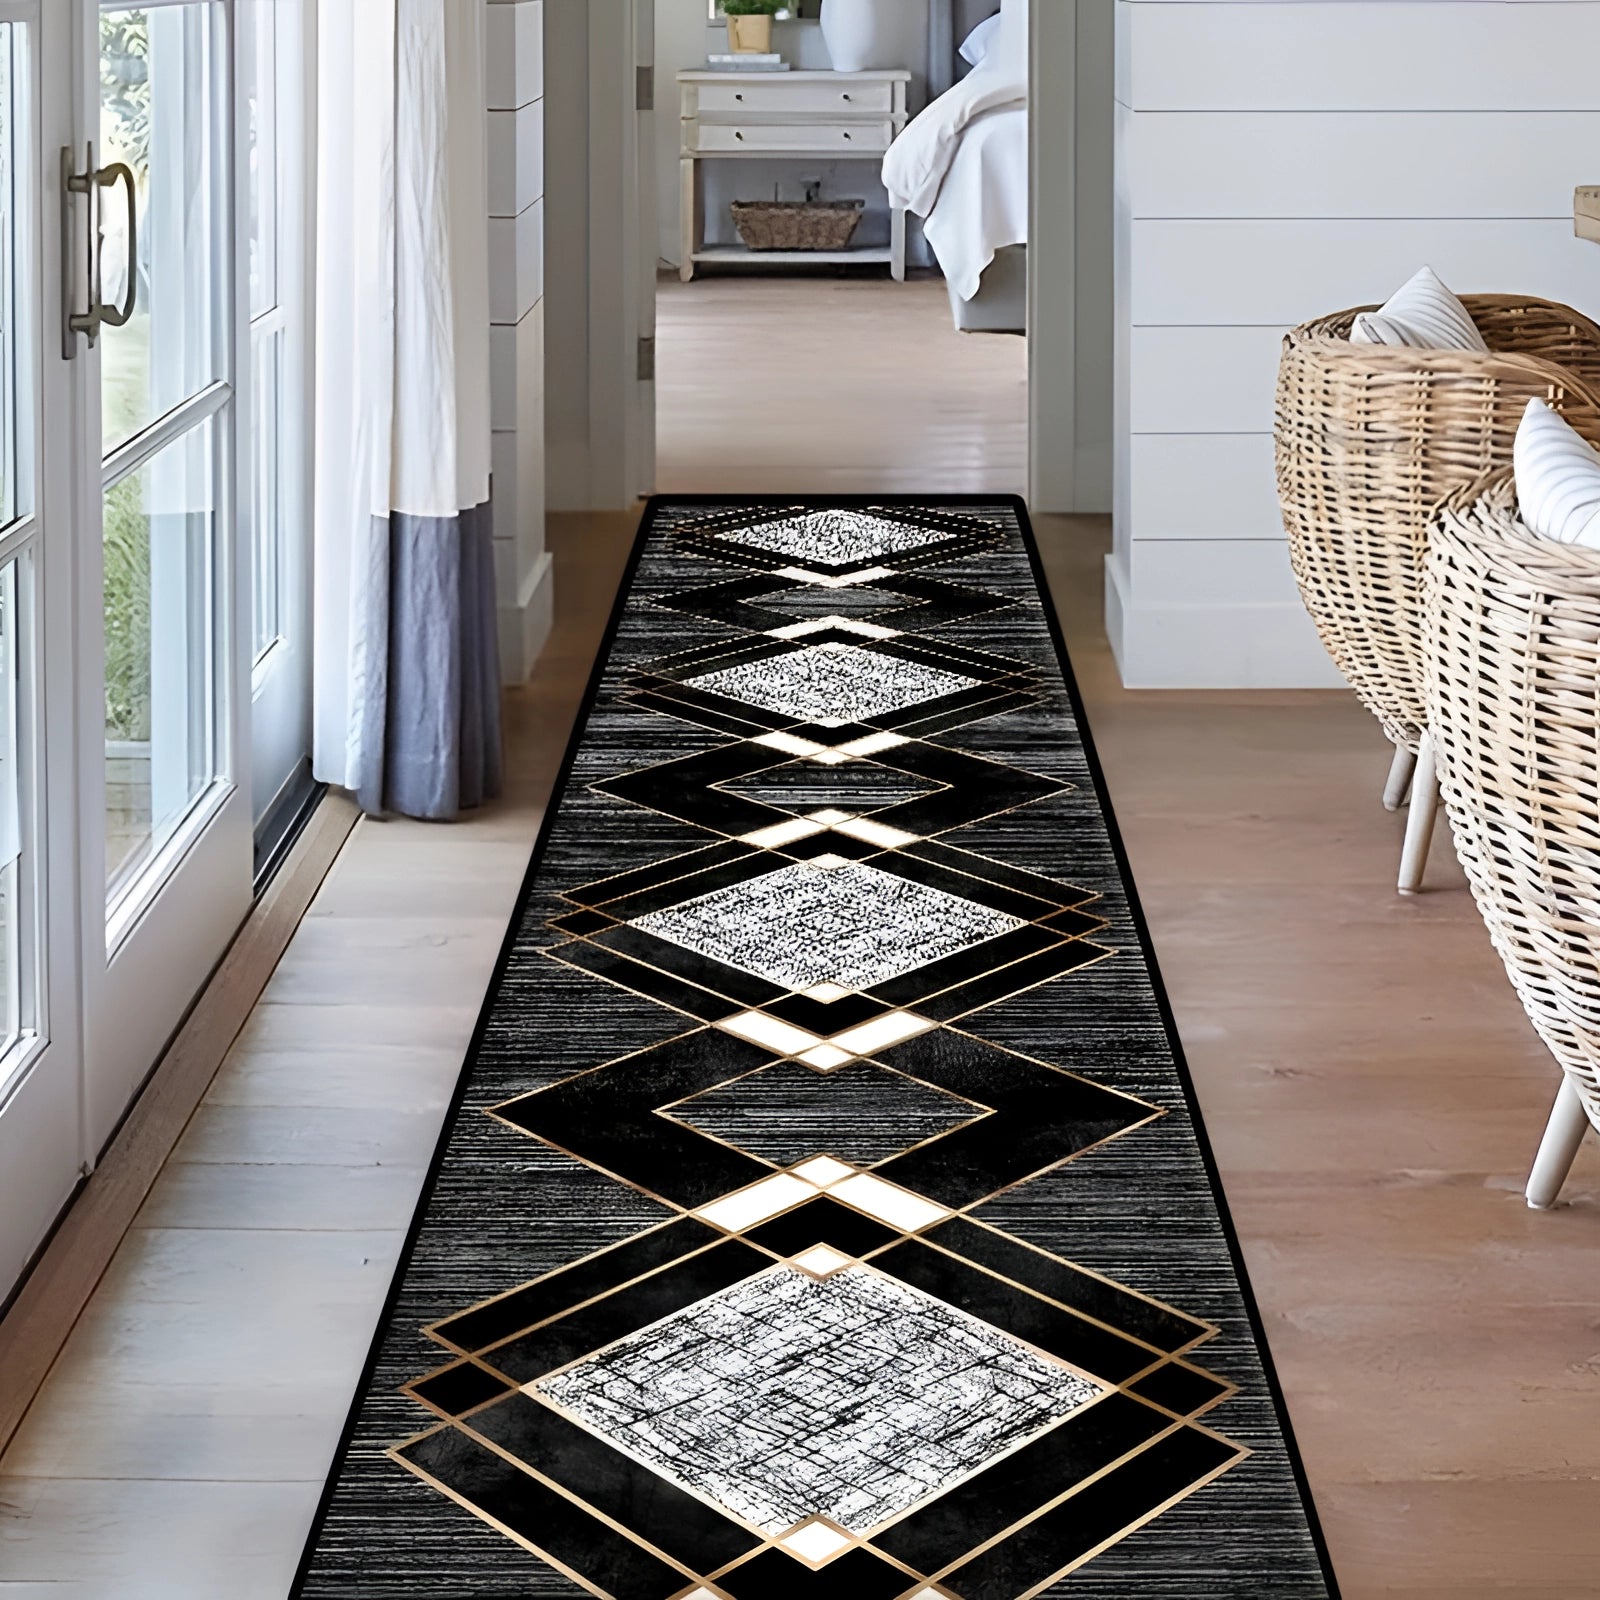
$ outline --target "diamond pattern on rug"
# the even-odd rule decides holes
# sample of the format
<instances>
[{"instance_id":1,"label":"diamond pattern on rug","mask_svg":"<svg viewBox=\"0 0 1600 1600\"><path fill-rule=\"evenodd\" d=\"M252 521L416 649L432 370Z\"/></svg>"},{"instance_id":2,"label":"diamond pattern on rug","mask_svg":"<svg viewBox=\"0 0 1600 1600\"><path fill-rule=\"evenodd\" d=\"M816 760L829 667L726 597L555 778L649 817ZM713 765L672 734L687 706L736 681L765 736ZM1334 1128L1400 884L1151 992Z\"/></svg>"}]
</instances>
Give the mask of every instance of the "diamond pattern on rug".
<instances>
[{"instance_id":1,"label":"diamond pattern on rug","mask_svg":"<svg viewBox=\"0 0 1600 1600\"><path fill-rule=\"evenodd\" d=\"M822 1151L863 1167L885 1160L989 1114L986 1108L872 1064L856 1061L825 1078L798 1062L785 1061L719 1086L664 1110L663 1114L765 1160L787 1167Z\"/></svg>"},{"instance_id":2,"label":"diamond pattern on rug","mask_svg":"<svg viewBox=\"0 0 1600 1600\"><path fill-rule=\"evenodd\" d=\"M634 919L633 927L799 992L827 982L848 989L865 989L1026 925L1022 919L855 861L826 866L803 861Z\"/></svg>"},{"instance_id":3,"label":"diamond pattern on rug","mask_svg":"<svg viewBox=\"0 0 1600 1600\"><path fill-rule=\"evenodd\" d=\"M978 687L976 679L838 643L826 643L686 679L688 687L734 699L805 722L861 722L915 704Z\"/></svg>"},{"instance_id":4,"label":"diamond pattern on rug","mask_svg":"<svg viewBox=\"0 0 1600 1600\"><path fill-rule=\"evenodd\" d=\"M935 793L943 786L902 771L865 761L857 761L838 767L800 761L761 772L752 777L718 785L721 789L798 814L817 809L840 809L858 813L866 813Z\"/></svg>"},{"instance_id":5,"label":"diamond pattern on rug","mask_svg":"<svg viewBox=\"0 0 1600 1600\"><path fill-rule=\"evenodd\" d=\"M720 533L720 539L782 554L801 562L811 561L836 566L848 564L922 546L947 536L941 530L917 527L853 511L824 511Z\"/></svg>"},{"instance_id":6,"label":"diamond pattern on rug","mask_svg":"<svg viewBox=\"0 0 1600 1600\"><path fill-rule=\"evenodd\" d=\"M811 586L757 597L775 611L805 619L838 615L868 618L889 611L911 608L921 603L904 595L866 586L853 586L841 588ZM888 625L899 626L897 622Z\"/></svg>"},{"instance_id":7,"label":"diamond pattern on rug","mask_svg":"<svg viewBox=\"0 0 1600 1600\"><path fill-rule=\"evenodd\" d=\"M905 1284L857 1266L822 1281L782 1266L729 1287L533 1386L533 1390L658 1472L773 1535L818 1514L861 1533L903 1512L1102 1396L1105 1388L1039 1355L1007 1334Z\"/></svg>"}]
</instances>

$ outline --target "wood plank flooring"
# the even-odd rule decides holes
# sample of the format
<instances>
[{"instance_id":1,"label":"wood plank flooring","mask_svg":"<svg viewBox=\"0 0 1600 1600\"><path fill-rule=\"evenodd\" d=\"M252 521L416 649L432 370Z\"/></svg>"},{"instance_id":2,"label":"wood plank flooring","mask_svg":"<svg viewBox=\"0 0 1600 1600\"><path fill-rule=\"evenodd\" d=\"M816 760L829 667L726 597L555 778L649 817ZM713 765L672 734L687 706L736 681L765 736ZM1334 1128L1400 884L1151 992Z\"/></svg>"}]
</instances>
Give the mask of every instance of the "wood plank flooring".
<instances>
[{"instance_id":1,"label":"wood plank flooring","mask_svg":"<svg viewBox=\"0 0 1600 1600\"><path fill-rule=\"evenodd\" d=\"M896 285L871 276L789 277L726 273L683 284L675 278L660 280L658 298L658 488L663 492L1023 492L1027 476L1026 346L1019 337L959 335L952 326L944 281L921 277Z\"/></svg>"},{"instance_id":2,"label":"wood plank flooring","mask_svg":"<svg viewBox=\"0 0 1600 1600\"><path fill-rule=\"evenodd\" d=\"M1600 1592L1600 1154L1586 1150L1562 1210L1530 1214L1517 1193L1556 1079L1516 1002L1445 848L1439 848L1426 895L1405 903L1391 889L1402 821L1378 806L1386 750L1373 722L1344 695L1128 694L1117 685L1100 624L1101 519L1041 519L1040 540L1347 1600L1580 1600ZM292 1572L619 574L633 518L556 518L557 628L531 686L510 697L511 792L505 804L459 827L362 822L0 1468L0 1600L279 1600ZM662 296L662 483L677 490L1017 488L1023 459L1020 344L956 338L930 285L711 279ZM829 345L832 355L786 385L774 366L799 345ZM953 461L964 419L991 441ZM724 310L744 317L755 348L730 335ZM898 403L933 421L923 430L891 414ZM842 342L829 319L843 303L852 321ZM1011 394L1004 429L992 408Z\"/></svg>"},{"instance_id":3,"label":"wood plank flooring","mask_svg":"<svg viewBox=\"0 0 1600 1600\"><path fill-rule=\"evenodd\" d=\"M1043 518L1040 538L1134 871L1346 1600L1577 1600L1600 1593L1600 1144L1589 1142L1560 1210L1531 1213L1519 1193L1558 1079L1491 950L1441 826L1425 894L1406 901L1392 890L1404 820L1378 803L1389 753L1372 719L1344 694L1160 694L1122 691L1104 639L1097 578L1107 535L1099 522Z\"/></svg>"}]
</instances>

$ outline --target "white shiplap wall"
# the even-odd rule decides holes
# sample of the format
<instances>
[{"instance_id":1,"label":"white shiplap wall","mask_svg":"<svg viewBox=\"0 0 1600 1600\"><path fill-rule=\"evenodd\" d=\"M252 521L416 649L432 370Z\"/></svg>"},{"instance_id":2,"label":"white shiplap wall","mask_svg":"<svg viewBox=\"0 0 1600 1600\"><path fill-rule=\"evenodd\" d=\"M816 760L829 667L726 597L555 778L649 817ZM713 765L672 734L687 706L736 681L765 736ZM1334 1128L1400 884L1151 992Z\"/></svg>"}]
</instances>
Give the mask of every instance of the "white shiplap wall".
<instances>
[{"instance_id":1,"label":"white shiplap wall","mask_svg":"<svg viewBox=\"0 0 1600 1600\"><path fill-rule=\"evenodd\" d=\"M489 0L487 7L487 61L494 531L502 674L508 684L525 681L549 628L551 604L550 561L544 542L545 487L544 208L544 0Z\"/></svg>"},{"instance_id":2,"label":"white shiplap wall","mask_svg":"<svg viewBox=\"0 0 1600 1600\"><path fill-rule=\"evenodd\" d=\"M1125 680L1132 686L1295 687L1338 683L1303 613L1290 572L1272 476L1271 409L1280 338L1289 325L1350 305L1381 300L1425 261L1458 290L1529 291L1600 312L1600 252L1572 238L1571 189L1600 175L1600 0L1117 0L1115 546L1107 574L1108 624Z\"/></svg>"}]
</instances>

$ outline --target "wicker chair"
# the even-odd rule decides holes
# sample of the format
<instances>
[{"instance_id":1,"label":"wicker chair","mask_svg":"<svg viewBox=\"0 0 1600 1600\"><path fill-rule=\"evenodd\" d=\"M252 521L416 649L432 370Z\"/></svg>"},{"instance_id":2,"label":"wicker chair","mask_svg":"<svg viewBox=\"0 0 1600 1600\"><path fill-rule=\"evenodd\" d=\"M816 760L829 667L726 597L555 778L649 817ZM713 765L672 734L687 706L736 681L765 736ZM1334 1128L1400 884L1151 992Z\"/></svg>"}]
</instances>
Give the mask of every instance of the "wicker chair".
<instances>
[{"instance_id":1,"label":"wicker chair","mask_svg":"<svg viewBox=\"0 0 1600 1600\"><path fill-rule=\"evenodd\" d=\"M1591 1119L1600 1124L1600 552L1536 537L1521 524L1509 471L1448 497L1435 519L1426 566L1425 621L1429 642L1425 702L1445 804L1474 897L1523 1004L1565 1075L1526 1193L1532 1206L1553 1204Z\"/></svg>"},{"instance_id":2,"label":"wicker chair","mask_svg":"<svg viewBox=\"0 0 1600 1600\"><path fill-rule=\"evenodd\" d=\"M1397 749L1383 800L1394 811L1410 786L1413 798L1399 880L1402 894L1420 890L1437 804L1432 752L1424 721L1420 577L1429 518L1444 496L1510 463L1515 431L1530 397L1545 399L1590 440L1600 441L1600 327L1569 307L1524 297L1470 295L1463 300L1491 349L1490 354L1403 349L1348 342L1357 308L1298 327L1284 340L1276 410L1277 476L1291 559L1304 602L1333 660Z\"/></svg>"}]
</instances>

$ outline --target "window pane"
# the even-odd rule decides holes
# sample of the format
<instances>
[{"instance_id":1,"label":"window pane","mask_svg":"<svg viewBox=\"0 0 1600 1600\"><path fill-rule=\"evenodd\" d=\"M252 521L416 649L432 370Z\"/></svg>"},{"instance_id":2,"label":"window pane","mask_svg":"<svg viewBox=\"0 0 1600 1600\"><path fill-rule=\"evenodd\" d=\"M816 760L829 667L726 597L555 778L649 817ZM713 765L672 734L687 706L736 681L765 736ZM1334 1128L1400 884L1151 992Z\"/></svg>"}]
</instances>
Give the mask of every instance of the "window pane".
<instances>
[{"instance_id":1,"label":"window pane","mask_svg":"<svg viewBox=\"0 0 1600 1600\"><path fill-rule=\"evenodd\" d=\"M277 218L279 206L277 43L278 7L260 0L253 6L252 51L248 87L250 202L250 315L255 318L278 304Z\"/></svg>"},{"instance_id":2,"label":"window pane","mask_svg":"<svg viewBox=\"0 0 1600 1600\"><path fill-rule=\"evenodd\" d=\"M137 252L130 260L125 197L121 184L103 193L102 291L108 304L122 302L131 277L135 287L135 313L125 328L107 328L103 337L103 437L107 453L219 377L223 350L217 271L218 180L225 174L226 146L212 54L220 24L214 3L109 9L101 14L101 161L128 163L136 178Z\"/></svg>"},{"instance_id":3,"label":"window pane","mask_svg":"<svg viewBox=\"0 0 1600 1600\"><path fill-rule=\"evenodd\" d=\"M105 721L108 897L115 898L174 834L214 776L213 615L213 556L216 511L213 431L209 421L173 443L136 472L106 492L104 510Z\"/></svg>"},{"instance_id":4,"label":"window pane","mask_svg":"<svg viewBox=\"0 0 1600 1600\"><path fill-rule=\"evenodd\" d=\"M257 327L252 334L254 377L253 503L254 507L254 659L259 660L282 635L281 595L283 560L282 476L283 472L281 414L283 386L284 331Z\"/></svg>"},{"instance_id":5,"label":"window pane","mask_svg":"<svg viewBox=\"0 0 1600 1600\"><path fill-rule=\"evenodd\" d=\"M26 479L31 434L24 408L31 408L31 346L21 248L27 234L21 223L26 214L20 186L29 167L27 144L28 123L22 28L13 24L0 24L0 528L30 509Z\"/></svg>"},{"instance_id":6,"label":"window pane","mask_svg":"<svg viewBox=\"0 0 1600 1600\"><path fill-rule=\"evenodd\" d=\"M17 562L11 561L0 572L0 1052L17 1040L22 1028L22 973L21 948L25 925L22 904L22 788L18 723L18 692L20 660Z\"/></svg>"}]
</instances>

